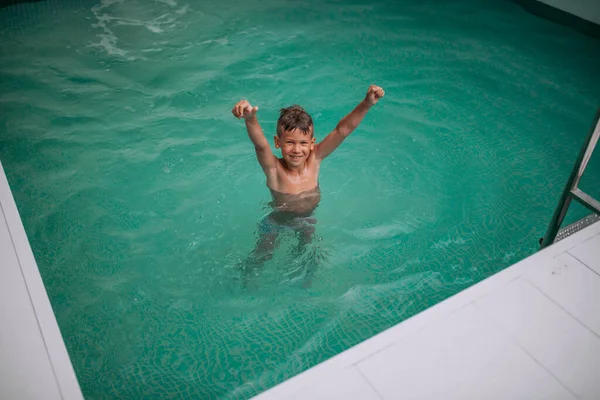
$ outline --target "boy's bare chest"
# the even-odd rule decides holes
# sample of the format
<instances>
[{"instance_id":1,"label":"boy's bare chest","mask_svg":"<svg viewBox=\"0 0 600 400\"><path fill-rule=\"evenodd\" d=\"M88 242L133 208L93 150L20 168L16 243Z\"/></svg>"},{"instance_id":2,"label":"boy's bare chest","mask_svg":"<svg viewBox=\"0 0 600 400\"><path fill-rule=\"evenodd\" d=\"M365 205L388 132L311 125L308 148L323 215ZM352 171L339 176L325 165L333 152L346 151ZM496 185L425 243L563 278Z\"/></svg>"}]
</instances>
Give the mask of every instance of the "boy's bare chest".
<instances>
[{"instance_id":1,"label":"boy's bare chest","mask_svg":"<svg viewBox=\"0 0 600 400\"><path fill-rule=\"evenodd\" d=\"M300 193L306 191L313 190L318 184L318 180L319 166L315 163L307 165L301 172L291 172L281 167L278 172L278 191L285 193L294 194Z\"/></svg>"}]
</instances>

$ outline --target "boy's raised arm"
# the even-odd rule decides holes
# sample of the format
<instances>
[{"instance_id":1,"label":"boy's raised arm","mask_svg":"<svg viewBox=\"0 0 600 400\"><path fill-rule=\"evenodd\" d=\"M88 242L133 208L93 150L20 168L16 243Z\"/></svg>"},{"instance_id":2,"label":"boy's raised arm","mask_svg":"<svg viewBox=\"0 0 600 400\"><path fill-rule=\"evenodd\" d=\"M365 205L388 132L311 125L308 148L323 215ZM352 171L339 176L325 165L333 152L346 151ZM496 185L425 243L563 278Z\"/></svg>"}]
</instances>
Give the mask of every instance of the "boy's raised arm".
<instances>
[{"instance_id":1,"label":"boy's raised arm","mask_svg":"<svg viewBox=\"0 0 600 400\"><path fill-rule=\"evenodd\" d=\"M254 145L258 160L263 170L266 172L277 167L277 159L273 153L256 117L258 107L252 107L247 100L241 100L236 104L232 110L233 115L238 118L244 118L249 137Z\"/></svg>"},{"instance_id":2,"label":"boy's raised arm","mask_svg":"<svg viewBox=\"0 0 600 400\"><path fill-rule=\"evenodd\" d=\"M371 107L377 103L380 98L384 96L385 93L381 87L372 84L369 88L365 98L351 113L346 116L339 122L334 130L329 134L317 145L315 150L317 158L323 159L333 152L354 130L360 123Z\"/></svg>"}]
</instances>

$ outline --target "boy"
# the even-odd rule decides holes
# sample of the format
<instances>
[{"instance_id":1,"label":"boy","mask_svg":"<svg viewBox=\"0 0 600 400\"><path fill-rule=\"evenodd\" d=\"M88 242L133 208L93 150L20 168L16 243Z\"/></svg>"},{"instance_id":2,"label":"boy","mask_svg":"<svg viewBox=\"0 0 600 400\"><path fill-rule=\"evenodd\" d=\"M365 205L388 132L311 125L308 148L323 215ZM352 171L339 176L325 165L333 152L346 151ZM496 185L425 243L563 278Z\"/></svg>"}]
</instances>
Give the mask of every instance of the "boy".
<instances>
[{"instance_id":1,"label":"boy","mask_svg":"<svg viewBox=\"0 0 600 400\"><path fill-rule=\"evenodd\" d=\"M354 130L360 123L368 111L384 94L383 89L371 84L365 97L354 110L340 121L334 130L316 145L312 118L302 107L295 105L281 110L274 139L275 147L282 151L282 158L277 158L273 153L256 117L258 107L252 107L247 100L240 100L232 110L233 115L239 119L244 118L249 137L254 145L258 160L266 176L268 189L272 192L274 211L263 219L259 227L259 238L255 248L242 267L246 275L257 272L267 260L271 259L276 246L279 233L288 230L295 232L299 239L297 251L301 255L312 240L315 220L312 215L320 200L320 192L318 184L318 177L321 161L333 152ZM306 273L305 286L310 285L316 262L311 262Z\"/></svg>"}]
</instances>

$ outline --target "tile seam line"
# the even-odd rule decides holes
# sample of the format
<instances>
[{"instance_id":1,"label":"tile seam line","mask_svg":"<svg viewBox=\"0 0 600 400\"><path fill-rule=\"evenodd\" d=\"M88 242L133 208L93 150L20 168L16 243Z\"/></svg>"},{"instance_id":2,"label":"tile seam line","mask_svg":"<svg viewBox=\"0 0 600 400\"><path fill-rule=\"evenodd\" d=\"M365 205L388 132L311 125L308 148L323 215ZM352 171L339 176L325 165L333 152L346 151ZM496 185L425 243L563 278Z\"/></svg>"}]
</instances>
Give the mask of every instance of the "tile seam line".
<instances>
[{"instance_id":1,"label":"tile seam line","mask_svg":"<svg viewBox=\"0 0 600 400\"><path fill-rule=\"evenodd\" d=\"M588 331L593 334L596 338L600 339L600 335L599 335L577 317L570 312L564 307L559 303L551 297L540 288L527 278L525 279L528 283L540 293L563 311L570 317L576 321Z\"/></svg>"},{"instance_id":2,"label":"tile seam line","mask_svg":"<svg viewBox=\"0 0 600 400\"><path fill-rule=\"evenodd\" d=\"M574 393L572 389L563 382L551 371L545 366L535 357L511 334L506 330L500 326L491 318L475 303L474 305L478 311L482 314L486 321L487 321L495 327L501 332L513 343L519 348L547 373L576 399L580 400L582 398L575 393Z\"/></svg>"},{"instance_id":3,"label":"tile seam line","mask_svg":"<svg viewBox=\"0 0 600 400\"><path fill-rule=\"evenodd\" d=\"M572 257L580 263L586 268L595 274L599 276L600 276L600 273L598 272L594 269L590 267L573 253L571 253L572 248L571 250L569 250L562 254L567 254Z\"/></svg>"},{"instance_id":4,"label":"tile seam line","mask_svg":"<svg viewBox=\"0 0 600 400\"><path fill-rule=\"evenodd\" d=\"M352 368L356 368L356 369L359 374L365 381L373 390L380 400L385 400L384 396L382 395L381 394L377 389L370 381L363 372L358 365L357 365Z\"/></svg>"}]
</instances>

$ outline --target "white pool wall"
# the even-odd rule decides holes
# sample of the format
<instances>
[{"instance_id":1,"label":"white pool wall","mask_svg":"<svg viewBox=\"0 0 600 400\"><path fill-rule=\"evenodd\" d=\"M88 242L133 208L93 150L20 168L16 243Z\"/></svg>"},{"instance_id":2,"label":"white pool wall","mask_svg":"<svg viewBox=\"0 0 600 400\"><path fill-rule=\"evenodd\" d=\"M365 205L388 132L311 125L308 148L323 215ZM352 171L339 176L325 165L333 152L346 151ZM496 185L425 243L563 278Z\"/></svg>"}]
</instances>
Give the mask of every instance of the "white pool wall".
<instances>
[{"instance_id":1,"label":"white pool wall","mask_svg":"<svg viewBox=\"0 0 600 400\"><path fill-rule=\"evenodd\" d=\"M600 0L537 0L539 1L553 7L574 15L597 24L600 24Z\"/></svg>"}]
</instances>

